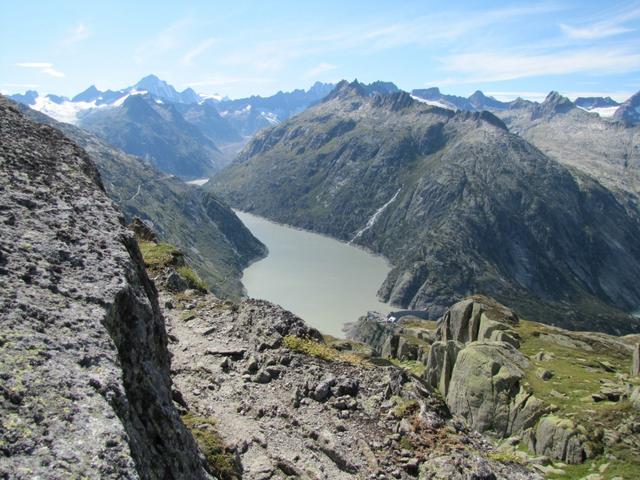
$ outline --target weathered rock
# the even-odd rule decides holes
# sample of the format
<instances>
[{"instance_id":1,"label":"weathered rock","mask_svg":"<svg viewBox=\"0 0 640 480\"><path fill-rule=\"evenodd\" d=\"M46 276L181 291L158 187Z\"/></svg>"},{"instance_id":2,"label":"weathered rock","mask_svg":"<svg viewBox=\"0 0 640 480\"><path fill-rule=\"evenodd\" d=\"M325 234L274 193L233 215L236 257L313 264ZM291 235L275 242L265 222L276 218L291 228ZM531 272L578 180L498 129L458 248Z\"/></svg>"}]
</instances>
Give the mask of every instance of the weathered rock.
<instances>
[{"instance_id":1,"label":"weathered rock","mask_svg":"<svg viewBox=\"0 0 640 480\"><path fill-rule=\"evenodd\" d=\"M510 326L518 324L518 317L514 312L490 298L481 296L474 296L454 304L439 321L436 333L436 338L444 341L455 340L464 343L480 340L502 341L504 332L510 330ZM519 346L514 334L507 337L514 346Z\"/></svg>"},{"instance_id":2,"label":"weathered rock","mask_svg":"<svg viewBox=\"0 0 640 480\"><path fill-rule=\"evenodd\" d=\"M630 372L632 376L640 376L640 344L636 344L633 349L632 358L631 368L631 372Z\"/></svg>"},{"instance_id":3,"label":"weathered rock","mask_svg":"<svg viewBox=\"0 0 640 480\"><path fill-rule=\"evenodd\" d=\"M583 431L573 421L550 415L542 418L539 422L535 431L535 435L529 436L529 447L539 455L543 455L572 464L582 463L586 458L585 450L583 445L587 440Z\"/></svg>"},{"instance_id":4,"label":"weathered rock","mask_svg":"<svg viewBox=\"0 0 640 480\"><path fill-rule=\"evenodd\" d=\"M462 343L455 341L438 341L433 343L429 352L424 378L429 385L439 389L444 396L448 394L450 380L458 354L464 347Z\"/></svg>"},{"instance_id":5,"label":"weathered rock","mask_svg":"<svg viewBox=\"0 0 640 480\"><path fill-rule=\"evenodd\" d=\"M121 213L107 197L97 171L85 152L52 127L32 123L0 96L0 379L1 450L0 477L16 479L47 478L159 479L207 477L194 440L183 425L172 400L169 355L164 321L159 307L156 289L145 273L143 261L132 233L125 228Z\"/></svg>"},{"instance_id":6,"label":"weathered rock","mask_svg":"<svg viewBox=\"0 0 640 480\"><path fill-rule=\"evenodd\" d=\"M138 240L153 242L157 242L157 238L156 234L151 227L140 218L136 216L132 220L128 227L129 229L133 231L136 238Z\"/></svg>"},{"instance_id":7,"label":"weathered rock","mask_svg":"<svg viewBox=\"0 0 640 480\"><path fill-rule=\"evenodd\" d=\"M522 387L523 369L529 365L525 356L508 344L489 344L474 342L459 352L452 374L446 398L452 412L465 418L479 431L491 431L502 437L507 437L535 424L535 421L543 414L542 403L532 396L525 393Z\"/></svg>"},{"instance_id":8,"label":"weathered rock","mask_svg":"<svg viewBox=\"0 0 640 480\"><path fill-rule=\"evenodd\" d=\"M541 379L545 381L550 380L554 375L552 371L546 369L540 368L539 367L536 371L536 375Z\"/></svg>"},{"instance_id":9,"label":"weathered rock","mask_svg":"<svg viewBox=\"0 0 640 480\"><path fill-rule=\"evenodd\" d=\"M167 289L173 292L182 292L188 289L188 284L177 272L173 271L168 276L166 280L166 285Z\"/></svg>"}]
</instances>

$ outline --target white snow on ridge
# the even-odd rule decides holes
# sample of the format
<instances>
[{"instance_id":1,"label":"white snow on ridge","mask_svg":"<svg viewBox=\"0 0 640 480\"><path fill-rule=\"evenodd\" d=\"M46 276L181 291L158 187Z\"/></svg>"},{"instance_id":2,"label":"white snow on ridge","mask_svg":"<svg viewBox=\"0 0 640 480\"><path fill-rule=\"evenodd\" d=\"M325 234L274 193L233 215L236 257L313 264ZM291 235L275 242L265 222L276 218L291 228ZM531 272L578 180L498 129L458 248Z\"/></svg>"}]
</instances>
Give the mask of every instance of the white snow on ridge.
<instances>
[{"instance_id":1,"label":"white snow on ridge","mask_svg":"<svg viewBox=\"0 0 640 480\"><path fill-rule=\"evenodd\" d=\"M424 103L429 105L438 107L450 110L454 110L452 107L439 101L427 100L417 96L411 95L412 98L417 101L421 103Z\"/></svg>"},{"instance_id":2,"label":"white snow on ridge","mask_svg":"<svg viewBox=\"0 0 640 480\"><path fill-rule=\"evenodd\" d=\"M386 209L390 204L394 202L401 190L401 188L399 188L390 200L377 210L369 219L364 227L358 231L352 239L348 243L350 244L359 238L362 234L368 230L375 224L379 217Z\"/></svg>"},{"instance_id":3,"label":"white snow on ridge","mask_svg":"<svg viewBox=\"0 0 640 480\"><path fill-rule=\"evenodd\" d=\"M206 184L209 180L209 178L204 178L200 179L197 179L185 182L188 184L191 185L202 186Z\"/></svg>"},{"instance_id":4,"label":"white snow on ridge","mask_svg":"<svg viewBox=\"0 0 640 480\"><path fill-rule=\"evenodd\" d=\"M583 107L577 107L588 112L596 113L600 116L605 118L612 117L617 109L620 108L617 106L614 106L610 107L602 107L590 109L587 109Z\"/></svg>"},{"instance_id":5,"label":"white snow on ridge","mask_svg":"<svg viewBox=\"0 0 640 480\"><path fill-rule=\"evenodd\" d=\"M96 101L88 102L79 101L75 102L67 100L61 103L56 103L45 96L38 96L35 101L35 105L29 105L33 109L49 116L61 122L73 124L77 124L80 115L94 109L111 108L121 106L128 97L132 95L142 95L147 93L147 91L141 91L133 90L114 101L110 104L106 104L96 105Z\"/></svg>"},{"instance_id":6,"label":"white snow on ridge","mask_svg":"<svg viewBox=\"0 0 640 480\"><path fill-rule=\"evenodd\" d=\"M52 101L47 96L40 96L35 99L35 104L30 107L61 122L75 124L79 113L93 108L97 108L95 102L77 102L65 101L59 104Z\"/></svg>"}]
</instances>

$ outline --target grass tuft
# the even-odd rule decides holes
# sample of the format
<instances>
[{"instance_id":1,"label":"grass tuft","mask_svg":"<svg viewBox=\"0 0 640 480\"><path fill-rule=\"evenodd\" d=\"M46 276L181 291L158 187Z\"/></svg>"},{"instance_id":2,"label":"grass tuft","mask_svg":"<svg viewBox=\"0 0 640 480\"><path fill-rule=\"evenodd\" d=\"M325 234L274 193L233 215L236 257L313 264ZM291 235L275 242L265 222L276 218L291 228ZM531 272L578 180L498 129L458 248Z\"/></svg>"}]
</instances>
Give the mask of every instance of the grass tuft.
<instances>
[{"instance_id":1,"label":"grass tuft","mask_svg":"<svg viewBox=\"0 0 640 480\"><path fill-rule=\"evenodd\" d=\"M217 430L215 422L212 418L199 416L191 413L188 413L182 416L182 420L185 425L191 432L202 452L212 473L222 480L236 480L241 478L240 472L233 455L228 450Z\"/></svg>"},{"instance_id":2,"label":"grass tuft","mask_svg":"<svg viewBox=\"0 0 640 480\"><path fill-rule=\"evenodd\" d=\"M361 357L355 354L341 352L330 346L324 343L319 342L315 340L289 335L283 339L284 345L291 350L315 357L330 362L343 362L352 364L358 366L368 366L369 364Z\"/></svg>"}]
</instances>

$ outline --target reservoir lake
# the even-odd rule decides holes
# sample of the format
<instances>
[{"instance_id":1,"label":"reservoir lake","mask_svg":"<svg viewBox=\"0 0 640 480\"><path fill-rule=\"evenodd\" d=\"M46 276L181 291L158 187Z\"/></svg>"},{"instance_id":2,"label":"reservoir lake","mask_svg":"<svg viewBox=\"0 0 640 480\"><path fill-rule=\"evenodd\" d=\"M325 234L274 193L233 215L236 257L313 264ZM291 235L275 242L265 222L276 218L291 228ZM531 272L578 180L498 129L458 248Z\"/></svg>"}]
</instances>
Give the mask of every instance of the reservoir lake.
<instances>
[{"instance_id":1,"label":"reservoir lake","mask_svg":"<svg viewBox=\"0 0 640 480\"><path fill-rule=\"evenodd\" d=\"M376 293L391 268L387 261L362 249L322 235L279 224L249 213L236 211L237 215L255 236L266 245L269 251L268 256L252 264L244 270L242 280L249 297L267 300L280 305L294 313L323 333L342 338L344 324L355 321L370 310L388 313L397 309L378 300Z\"/></svg>"}]
</instances>

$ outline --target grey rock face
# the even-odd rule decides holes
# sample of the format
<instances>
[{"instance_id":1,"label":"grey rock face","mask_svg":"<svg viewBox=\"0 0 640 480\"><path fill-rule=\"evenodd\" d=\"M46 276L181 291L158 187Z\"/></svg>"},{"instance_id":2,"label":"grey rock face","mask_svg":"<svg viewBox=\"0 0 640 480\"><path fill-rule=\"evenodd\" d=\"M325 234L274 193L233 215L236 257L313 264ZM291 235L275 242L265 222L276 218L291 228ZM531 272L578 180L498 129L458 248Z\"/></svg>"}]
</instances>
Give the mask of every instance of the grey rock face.
<instances>
[{"instance_id":1,"label":"grey rock face","mask_svg":"<svg viewBox=\"0 0 640 480\"><path fill-rule=\"evenodd\" d=\"M584 434L575 423L567 419L563 419L553 416L546 416L540 420L536 429L535 436L530 437L530 448L539 455L543 455L562 460L568 463L573 464L581 463L585 460L586 456L583 445L586 440Z\"/></svg>"},{"instance_id":2,"label":"grey rock face","mask_svg":"<svg viewBox=\"0 0 640 480\"><path fill-rule=\"evenodd\" d=\"M527 358L510 345L489 343L474 342L459 352L452 372L447 395L447 404L452 412L466 418L479 432L490 431L503 438L519 432L534 425L543 412L542 403L524 391L522 384L524 374L523 370L527 365Z\"/></svg>"},{"instance_id":3,"label":"grey rock face","mask_svg":"<svg viewBox=\"0 0 640 480\"><path fill-rule=\"evenodd\" d=\"M511 310L488 297L476 296L454 304L445 314L439 322L436 337L444 341L455 340L463 343L467 343L478 340L490 340L503 341L503 336L510 326L518 324L518 316ZM516 338L512 339L517 343ZM500 336L496 332L501 332Z\"/></svg>"},{"instance_id":4,"label":"grey rock face","mask_svg":"<svg viewBox=\"0 0 640 480\"><path fill-rule=\"evenodd\" d=\"M122 216L106 195L97 170L85 152L51 127L32 123L4 99L0 98L0 373L0 403L2 459L0 470L1 477L21 479L42 478L207 478L195 442L181 422L171 399L170 361L163 318L158 305L156 290L146 275L142 259L132 233L124 228Z\"/></svg>"},{"instance_id":5,"label":"grey rock face","mask_svg":"<svg viewBox=\"0 0 640 480\"><path fill-rule=\"evenodd\" d=\"M98 168L108 195L122 210L129 223L137 216L151 226L161 241L169 243L179 248L192 266L215 294L221 297L239 298L242 293L241 277L242 269L253 260L264 255L267 249L249 231L230 208L213 195L160 172L143 159L129 155L109 145L88 132L69 124L60 123L38 112L24 108L25 114L40 123L52 125L85 149Z\"/></svg>"},{"instance_id":6,"label":"grey rock face","mask_svg":"<svg viewBox=\"0 0 640 480\"><path fill-rule=\"evenodd\" d=\"M640 124L640 92L638 92L622 104L616 111L614 115L614 119L625 123L631 125L636 125Z\"/></svg>"},{"instance_id":7,"label":"grey rock face","mask_svg":"<svg viewBox=\"0 0 640 480\"><path fill-rule=\"evenodd\" d=\"M632 358L631 370L631 374L632 376L636 376L640 375L640 344L636 344L633 349Z\"/></svg>"},{"instance_id":8,"label":"grey rock face","mask_svg":"<svg viewBox=\"0 0 640 480\"><path fill-rule=\"evenodd\" d=\"M427 383L439 389L444 396L452 413L466 418L473 427L481 432L489 431L503 439L532 426L544 412L544 406L540 400L525 391L522 385L524 369L529 367L529 360L517 350L518 338L512 327L518 323L518 316L509 309L487 297L475 296L457 303L451 307L439 321L436 336L437 341L431 347L424 376Z\"/></svg>"}]
</instances>

